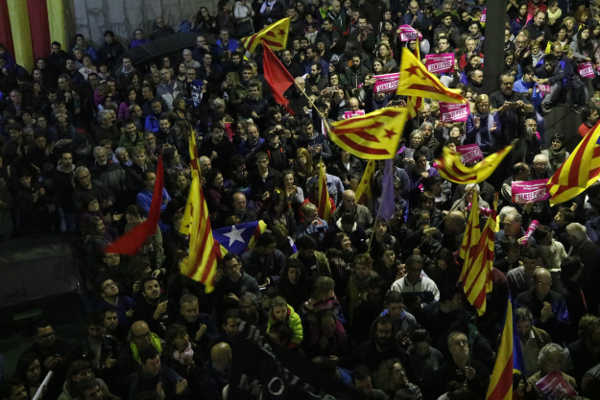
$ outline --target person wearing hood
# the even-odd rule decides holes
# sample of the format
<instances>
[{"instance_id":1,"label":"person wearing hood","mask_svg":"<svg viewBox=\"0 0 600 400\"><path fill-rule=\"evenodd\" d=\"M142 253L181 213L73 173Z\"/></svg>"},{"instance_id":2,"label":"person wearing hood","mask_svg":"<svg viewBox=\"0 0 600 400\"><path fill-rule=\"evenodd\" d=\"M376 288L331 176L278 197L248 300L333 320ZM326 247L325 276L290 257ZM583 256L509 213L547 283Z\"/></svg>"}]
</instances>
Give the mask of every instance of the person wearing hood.
<instances>
[{"instance_id":1,"label":"person wearing hood","mask_svg":"<svg viewBox=\"0 0 600 400\"><path fill-rule=\"evenodd\" d=\"M269 334L275 324L280 323L284 323L291 329L292 333L289 346L292 348L296 348L302 343L304 336L303 328L301 318L287 302L283 297L278 296L272 299L269 314L269 318L267 324L267 334Z\"/></svg>"}]
</instances>

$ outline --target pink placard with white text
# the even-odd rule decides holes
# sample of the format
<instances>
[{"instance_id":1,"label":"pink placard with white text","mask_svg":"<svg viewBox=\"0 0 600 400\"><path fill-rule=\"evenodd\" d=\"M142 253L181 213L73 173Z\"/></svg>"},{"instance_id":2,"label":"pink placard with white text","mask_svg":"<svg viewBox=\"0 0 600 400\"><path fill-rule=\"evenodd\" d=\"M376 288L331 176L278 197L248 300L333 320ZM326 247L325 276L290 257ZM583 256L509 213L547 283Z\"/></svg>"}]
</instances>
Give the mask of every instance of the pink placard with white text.
<instances>
[{"instance_id":1,"label":"pink placard with white text","mask_svg":"<svg viewBox=\"0 0 600 400\"><path fill-rule=\"evenodd\" d=\"M439 102L440 114L442 122L462 122L466 121L470 113L470 109L469 104Z\"/></svg>"},{"instance_id":2,"label":"pink placard with white text","mask_svg":"<svg viewBox=\"0 0 600 400\"><path fill-rule=\"evenodd\" d=\"M593 66L591 62L586 62L578 64L578 69L579 75L583 78L594 78L595 75Z\"/></svg>"},{"instance_id":3,"label":"pink placard with white text","mask_svg":"<svg viewBox=\"0 0 600 400\"><path fill-rule=\"evenodd\" d=\"M461 154L461 158L464 164L470 164L478 161L483 159L483 154L480 148L477 144L468 144L456 146L457 152Z\"/></svg>"},{"instance_id":4,"label":"pink placard with white text","mask_svg":"<svg viewBox=\"0 0 600 400\"><path fill-rule=\"evenodd\" d=\"M443 53L441 54L430 54L426 55L425 60L425 64L429 72L437 74L451 72L454 67L455 57L454 53Z\"/></svg>"}]
</instances>

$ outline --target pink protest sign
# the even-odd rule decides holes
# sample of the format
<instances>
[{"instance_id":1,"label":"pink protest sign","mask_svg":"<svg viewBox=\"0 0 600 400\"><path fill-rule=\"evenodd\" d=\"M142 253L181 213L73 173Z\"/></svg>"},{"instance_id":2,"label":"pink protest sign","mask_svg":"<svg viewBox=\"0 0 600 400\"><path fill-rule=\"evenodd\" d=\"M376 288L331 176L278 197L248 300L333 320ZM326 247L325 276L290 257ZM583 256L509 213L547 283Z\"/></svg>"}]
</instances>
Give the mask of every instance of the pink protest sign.
<instances>
[{"instance_id":1,"label":"pink protest sign","mask_svg":"<svg viewBox=\"0 0 600 400\"><path fill-rule=\"evenodd\" d=\"M481 13L480 19L480 23L485 24L487 19L487 8L484 8Z\"/></svg>"},{"instance_id":2,"label":"pink protest sign","mask_svg":"<svg viewBox=\"0 0 600 400\"><path fill-rule=\"evenodd\" d=\"M444 73L452 71L454 67L455 56L454 53L444 53L440 54L430 54L426 55L425 60L425 64L427 68L430 73Z\"/></svg>"},{"instance_id":3,"label":"pink protest sign","mask_svg":"<svg viewBox=\"0 0 600 400\"><path fill-rule=\"evenodd\" d=\"M466 145L462 145L456 146L457 152L461 154L461 157L464 164L470 164L479 160L483 159L483 154L480 148L477 144L468 144Z\"/></svg>"},{"instance_id":4,"label":"pink protest sign","mask_svg":"<svg viewBox=\"0 0 600 400\"><path fill-rule=\"evenodd\" d=\"M422 34L420 33L410 25L400 25L398 29L399 35L400 33L400 38L402 42L407 42L412 40L416 40L418 36L419 41L420 40L422 39Z\"/></svg>"},{"instance_id":5,"label":"pink protest sign","mask_svg":"<svg viewBox=\"0 0 600 400\"><path fill-rule=\"evenodd\" d=\"M551 90L551 86L547 84L543 84L537 83L538 90L539 90L543 97L544 96L547 94L550 93Z\"/></svg>"},{"instance_id":6,"label":"pink protest sign","mask_svg":"<svg viewBox=\"0 0 600 400\"><path fill-rule=\"evenodd\" d=\"M397 73L393 73L380 75L376 75L372 76L377 80L373 86L373 90L375 93L384 92L393 92L397 89L398 85L399 76L399 72Z\"/></svg>"},{"instance_id":7,"label":"pink protest sign","mask_svg":"<svg viewBox=\"0 0 600 400\"><path fill-rule=\"evenodd\" d=\"M579 75L583 78L594 78L595 75L593 66L591 62L586 62L578 64L578 69Z\"/></svg>"},{"instance_id":8,"label":"pink protest sign","mask_svg":"<svg viewBox=\"0 0 600 400\"><path fill-rule=\"evenodd\" d=\"M537 388L544 396L544 398L551 400L556 400L573 397L577 394L575 390L563 377L561 371L555 371L548 374L534 384Z\"/></svg>"},{"instance_id":9,"label":"pink protest sign","mask_svg":"<svg viewBox=\"0 0 600 400\"><path fill-rule=\"evenodd\" d=\"M533 203L547 200L550 196L547 189L547 179L537 179L539 180L521 181L513 181L511 185L512 191L512 200L514 203L521 204Z\"/></svg>"},{"instance_id":10,"label":"pink protest sign","mask_svg":"<svg viewBox=\"0 0 600 400\"><path fill-rule=\"evenodd\" d=\"M362 109L358 109L360 110L352 111L345 111L344 114L344 119L348 119L353 117L365 115L365 111Z\"/></svg>"},{"instance_id":11,"label":"pink protest sign","mask_svg":"<svg viewBox=\"0 0 600 400\"><path fill-rule=\"evenodd\" d=\"M441 118L442 122L462 122L466 121L470 113L470 109L469 104L439 102L439 106Z\"/></svg>"}]
</instances>

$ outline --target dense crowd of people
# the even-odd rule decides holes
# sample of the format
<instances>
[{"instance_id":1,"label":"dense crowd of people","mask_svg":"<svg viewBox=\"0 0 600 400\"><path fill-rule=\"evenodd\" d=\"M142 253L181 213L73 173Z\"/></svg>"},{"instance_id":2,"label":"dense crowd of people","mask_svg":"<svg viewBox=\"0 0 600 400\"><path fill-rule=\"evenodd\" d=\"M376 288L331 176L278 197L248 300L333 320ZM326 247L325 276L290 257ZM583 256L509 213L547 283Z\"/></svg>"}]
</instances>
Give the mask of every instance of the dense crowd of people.
<instances>
[{"instance_id":1,"label":"dense crowd of people","mask_svg":"<svg viewBox=\"0 0 600 400\"><path fill-rule=\"evenodd\" d=\"M37 321L33 328L34 344L20 356L13 375L2 379L0 399L31 399L50 370L52 375L42 391L42 399L243 399L247 398L484 399L495 358L509 294L515 302L515 323L524 360L523 372L514 377L514 399L551 399L544 377L553 376L568 391L564 398L600 398L600 278L600 184L569 201L550 208L547 200L524 204L514 201L511 182L549 178L600 118L600 18L594 4L581 0L508 0L504 38L484 38L485 0L294 1L290 0L220 1L216 17L201 7L194 21L183 21L175 30L159 17L151 34L138 29L128 44L108 30L97 46L78 33L70 50L55 41L47 58L37 60L32 72L15 63L13 55L0 45L0 237L4 240L43 233L76 235L84 260L82 272L88 306L85 337L59 337L52 320ZM389 222L376 216L382 191L383 162L379 162L366 191L357 199L356 190L367 163L332 144L322 128L321 115L334 122L349 112L405 105L404 97L373 90L377 75L399 71L401 47L420 46L420 55L454 53L455 65L439 77L449 87L459 89L472 108L465 122L441 122L439 103L425 98L416 118L407 121L394 163L395 212ZM178 232L190 185L189 135L196 135L203 188L213 229L263 219L268 229L240 256L229 253L219 262L213 293L179 273L179 263L186 255L188 239ZM479 318L457 283L462 264L459 251L473 195L483 209L492 208L497 195L501 230L496 233L492 291L487 296L487 312ZM247 53L238 40L286 16L291 18L287 49L277 54L296 82L286 93L293 114L276 104L262 75L261 51ZM442 179L433 164L442 147L476 143L485 157L516 139L516 146L492 176L481 184L457 185ZM103 252L106 246L145 218L151 205L158 155L163 157L165 181L159 227L134 257ZM139 66L127 50L177 31L197 32L196 46ZM497 92L484 92L484 40L504 40L504 65ZM583 124L572 131L557 131L543 120L557 106L566 106L582 116ZM318 216L318 170L323 163L333 212L328 221ZM397 27L408 24L420 32L422 40L403 41ZM593 76L580 76L580 64L591 63Z\"/></svg>"}]
</instances>

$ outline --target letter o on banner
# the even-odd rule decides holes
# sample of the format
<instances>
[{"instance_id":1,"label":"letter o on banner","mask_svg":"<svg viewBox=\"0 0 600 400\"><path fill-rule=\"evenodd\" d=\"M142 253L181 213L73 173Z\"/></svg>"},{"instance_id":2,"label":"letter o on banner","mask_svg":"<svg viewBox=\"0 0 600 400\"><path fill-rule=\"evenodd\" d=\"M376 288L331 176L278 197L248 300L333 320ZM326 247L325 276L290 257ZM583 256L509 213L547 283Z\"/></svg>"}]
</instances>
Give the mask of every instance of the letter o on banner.
<instances>
[{"instance_id":1,"label":"letter o on banner","mask_svg":"<svg viewBox=\"0 0 600 400\"><path fill-rule=\"evenodd\" d=\"M285 389L285 384L281 378L277 377L273 377L268 383L267 385L267 389L270 394L276 396L280 396L284 393Z\"/></svg>"}]
</instances>

